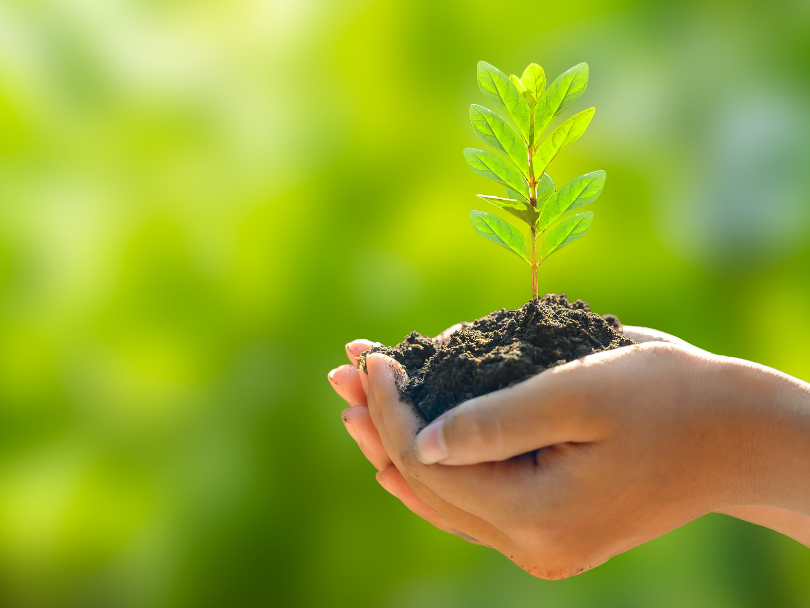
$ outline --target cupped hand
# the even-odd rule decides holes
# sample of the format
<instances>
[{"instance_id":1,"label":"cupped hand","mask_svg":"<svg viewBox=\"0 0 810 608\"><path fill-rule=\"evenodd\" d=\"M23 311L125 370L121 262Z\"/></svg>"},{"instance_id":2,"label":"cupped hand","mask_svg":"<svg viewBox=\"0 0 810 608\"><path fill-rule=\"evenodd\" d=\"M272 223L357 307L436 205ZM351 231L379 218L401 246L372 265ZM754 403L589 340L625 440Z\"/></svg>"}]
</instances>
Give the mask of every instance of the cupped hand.
<instances>
[{"instance_id":1,"label":"cupped hand","mask_svg":"<svg viewBox=\"0 0 810 608\"><path fill-rule=\"evenodd\" d=\"M357 443L363 454L377 470L376 477L379 484L403 503L408 509L443 531L463 536L459 531L454 529L436 510L420 499L386 453L379 433L372 422L367 405L367 376L356 368L357 359L362 353L372 348L375 343L364 339L358 339L346 344L346 353L351 363L331 370L328 375L328 379L334 390L351 406L340 414L348 433ZM458 324L445 331L449 331L462 326Z\"/></svg>"},{"instance_id":2,"label":"cupped hand","mask_svg":"<svg viewBox=\"0 0 810 608\"><path fill-rule=\"evenodd\" d=\"M810 530L806 516L765 506L748 506L744 488L750 484L740 466L754 416L744 417L721 398L732 381L714 356L656 330L625 328L626 335L643 344L594 355L545 372L520 384L461 404L421 433L414 451L414 436L425 423L399 401L394 381L405 372L392 360L376 354L368 358L368 377L345 365L329 374L334 387L354 407L342 413L348 429L378 471L378 481L412 510L440 528L494 547L531 573L542 578L561 578L575 574L708 512L716 510L782 530L799 539ZM346 345L350 360L371 346L366 340ZM428 466L426 461L468 466Z\"/></svg>"},{"instance_id":3,"label":"cupped hand","mask_svg":"<svg viewBox=\"0 0 810 608\"><path fill-rule=\"evenodd\" d=\"M340 366L330 371L328 375L329 382L338 395L345 400L350 407L340 414L348 433L357 443L362 453L377 470L376 479L384 489L402 501L405 506L442 530L448 531L451 527L433 509L418 498L386 453L379 434L372 421L368 411L366 394L367 378L365 374L359 372L356 366L358 357L379 343L364 339L356 339L346 344L345 351L350 364ZM651 328L624 326L624 334L638 342L659 341L686 344L683 340ZM433 338L438 343L446 342L453 333L463 328L465 323L455 323ZM474 543L475 540L460 533L456 530L450 530Z\"/></svg>"}]
</instances>

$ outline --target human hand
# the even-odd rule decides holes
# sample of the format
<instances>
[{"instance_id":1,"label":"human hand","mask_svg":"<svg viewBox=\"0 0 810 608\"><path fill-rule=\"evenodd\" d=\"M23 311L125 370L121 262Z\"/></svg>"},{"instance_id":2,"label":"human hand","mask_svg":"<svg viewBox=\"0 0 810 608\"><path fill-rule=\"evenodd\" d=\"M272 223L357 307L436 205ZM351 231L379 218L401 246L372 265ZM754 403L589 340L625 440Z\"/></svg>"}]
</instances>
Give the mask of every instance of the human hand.
<instances>
[{"instance_id":1,"label":"human hand","mask_svg":"<svg viewBox=\"0 0 810 608\"><path fill-rule=\"evenodd\" d=\"M478 542L457 531L430 506L419 498L388 456L382 443L380 436L371 419L367 405L367 376L359 371L356 366L358 356L373 347L376 343L363 339L358 339L346 344L345 350L350 363L331 370L328 375L328 379L334 390L351 406L340 414L348 433L357 443L363 454L377 470L376 479L381 486L398 499L410 510L441 530L458 535L471 542ZM463 327L463 323L457 323L446 329L433 339L438 342L445 342L452 333Z\"/></svg>"},{"instance_id":2,"label":"human hand","mask_svg":"<svg viewBox=\"0 0 810 608\"><path fill-rule=\"evenodd\" d=\"M328 378L333 388L347 403L350 407L340 413L348 433L358 444L362 452L378 472L376 476L378 482L390 493L402 501L405 506L441 529L447 530L450 526L439 517L431 507L418 498L386 453L379 434L372 421L368 410L366 393L367 377L358 371L356 365L359 356L373 347L377 343L364 339L356 339L346 344L345 350L350 364L340 366L330 371ZM683 340L660 331L648 328L624 326L623 333L637 342L659 341L686 344ZM464 323L456 323L443 331L433 338L436 342L442 343L449 339L452 334L463 327Z\"/></svg>"},{"instance_id":3,"label":"human hand","mask_svg":"<svg viewBox=\"0 0 810 608\"><path fill-rule=\"evenodd\" d=\"M514 387L466 402L443 417L448 425L441 434L452 455L443 462L472 463L508 459L454 470L491 470L480 479L468 471L443 479L452 467L427 467L415 461L410 445L420 422L410 410L399 405L388 367L397 365L391 360L379 363L377 354L369 372L372 387L378 370L388 391L380 400L372 388L371 417L377 409L376 428L369 424L369 411L352 408L347 414L363 420L358 433L362 447L374 444L372 463L383 446L394 459L377 460L387 473L377 478L410 508L443 529L462 530L501 550L530 572L548 579L569 575L647 540L711 510L712 503L733 502L721 511L782 530L798 539L809 530L806 516L766 506L739 506L732 483L724 488L722 480L739 477L718 472L733 472L735 445L734 433L721 433L722 425L703 421L719 442L715 444L688 430L702 427L701 419L705 414L711 386L711 364L722 360L654 330L626 327L626 333L636 341L663 340L679 346L647 345L595 355L544 373ZM515 396L513 391L550 374L559 376L537 388L557 387L557 394L543 395L540 437L531 431L539 426L531 422L538 406L531 400L533 390ZM458 412L472 403L494 399L492 403L472 407L479 417L474 426L465 428ZM365 401L361 374L353 381L358 399ZM683 396L698 375L702 378L692 399ZM592 412L580 402L600 403ZM566 441L553 433L574 432ZM658 355L620 353L634 349ZM370 345L350 343L349 348L367 349ZM648 403L651 389L660 403ZM510 474L491 475L506 466ZM497 430L497 441L486 434ZM512 393L504 406L503 393ZM468 439L454 444L454 436ZM625 363L628 356L643 358ZM507 494L517 501L502 500Z\"/></svg>"}]
</instances>

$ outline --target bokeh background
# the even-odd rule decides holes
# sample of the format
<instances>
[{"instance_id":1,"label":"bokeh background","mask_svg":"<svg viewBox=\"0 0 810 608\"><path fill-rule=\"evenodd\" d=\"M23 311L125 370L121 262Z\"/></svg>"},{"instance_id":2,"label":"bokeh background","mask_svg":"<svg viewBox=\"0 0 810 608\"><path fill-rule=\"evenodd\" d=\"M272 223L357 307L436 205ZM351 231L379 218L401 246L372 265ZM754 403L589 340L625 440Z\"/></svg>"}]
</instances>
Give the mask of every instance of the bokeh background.
<instances>
[{"instance_id":1,"label":"bokeh background","mask_svg":"<svg viewBox=\"0 0 810 608\"><path fill-rule=\"evenodd\" d=\"M810 327L810 2L586 0L574 3L476 0L4 0L0 5L0 605L13 608L261 606L454 607L809 606L810 551L786 537L724 516L710 515L573 579L551 583L533 579L496 553L442 534L416 518L381 488L338 418L343 405L327 384L326 371L344 362L343 344L356 336L394 343L413 329L429 334L497 308L518 306L529 297L529 273L513 256L476 236L466 220L477 194L499 190L466 168L461 148L482 146L467 121L469 103L489 104L476 87L475 64L481 58L512 74L536 60L552 78L582 60L591 64L591 85L571 111L597 106L589 132L563 154L550 171L558 184L587 171L606 169L609 176L590 235L543 265L540 289L588 299L595 311L616 313L626 323L656 327L718 353L749 358L808 379Z\"/></svg>"}]
</instances>

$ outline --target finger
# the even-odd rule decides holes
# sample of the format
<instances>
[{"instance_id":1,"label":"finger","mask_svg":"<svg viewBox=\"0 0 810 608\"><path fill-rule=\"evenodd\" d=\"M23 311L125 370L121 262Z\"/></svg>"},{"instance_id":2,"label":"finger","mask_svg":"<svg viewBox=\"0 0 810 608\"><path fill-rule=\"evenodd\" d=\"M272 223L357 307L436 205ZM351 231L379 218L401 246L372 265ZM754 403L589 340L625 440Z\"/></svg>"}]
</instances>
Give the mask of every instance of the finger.
<instances>
[{"instance_id":1,"label":"finger","mask_svg":"<svg viewBox=\"0 0 810 608\"><path fill-rule=\"evenodd\" d=\"M389 456L420 498L436 509L449 521L465 532L490 544L502 543L504 536L499 521L510 508L507 503L521 487L521 482L532 484L533 480L525 478L525 473L532 473L533 469L527 469L525 459L514 459L504 463L489 463L466 467L429 467L418 461L413 450L414 437L423 422L410 405L400 402L395 381L398 365L392 358L373 353L367 360L369 375L369 410ZM461 512L470 524L484 531L472 534L456 520L454 515L444 510L444 505Z\"/></svg>"},{"instance_id":2,"label":"finger","mask_svg":"<svg viewBox=\"0 0 810 608\"><path fill-rule=\"evenodd\" d=\"M369 407L369 412L386 450L403 477L419 499L434 509L464 537L472 537L480 543L497 549L503 552L508 551L512 545L507 535L490 523L475 515L466 511L447 501L404 469L403 465L389 436L384 422L381 416L381 407ZM389 394L388 398L393 398L402 407L411 412L417 426L425 422L412 411L412 407L399 401L394 388L394 394ZM387 357L381 357L385 361L393 367L399 367L397 363ZM404 371L400 368L399 373L404 375Z\"/></svg>"},{"instance_id":3,"label":"finger","mask_svg":"<svg viewBox=\"0 0 810 608\"><path fill-rule=\"evenodd\" d=\"M453 325L449 327L438 335L433 338L434 341L438 343L444 343L449 339L452 334L466 327L469 323L464 322L460 322Z\"/></svg>"},{"instance_id":4,"label":"finger","mask_svg":"<svg viewBox=\"0 0 810 608\"><path fill-rule=\"evenodd\" d=\"M403 477L393 465L383 446L378 432L372 423L367 406L358 406L342 411L342 418L349 434L354 438L364 455L378 469L377 480L387 491L403 502L410 510L438 528L444 531L455 534L471 542L478 543L475 539L456 530L439 515L437 511L419 499Z\"/></svg>"},{"instance_id":5,"label":"finger","mask_svg":"<svg viewBox=\"0 0 810 608\"><path fill-rule=\"evenodd\" d=\"M436 527L451 534L461 535L434 509L421 500L414 492L400 472L391 464L390 466L378 472L376 476L377 480L384 489L397 498L410 510ZM476 541L463 534L467 540Z\"/></svg>"},{"instance_id":6,"label":"finger","mask_svg":"<svg viewBox=\"0 0 810 608\"><path fill-rule=\"evenodd\" d=\"M642 343L655 341L662 342L667 342L671 343L692 346L683 340L675 336L650 328L631 326L623 326L623 334L636 342Z\"/></svg>"},{"instance_id":7,"label":"finger","mask_svg":"<svg viewBox=\"0 0 810 608\"><path fill-rule=\"evenodd\" d=\"M380 345L380 342L374 342L364 339L356 339L346 344L345 347L346 353L349 360L353 365L357 365L357 358L364 352L369 350L376 345Z\"/></svg>"},{"instance_id":8,"label":"finger","mask_svg":"<svg viewBox=\"0 0 810 608\"><path fill-rule=\"evenodd\" d=\"M366 393L361 383L360 376L360 372L352 365L343 365L330 371L328 375L328 378L334 390L352 407L359 405L366 405L367 401L366 397Z\"/></svg>"},{"instance_id":9,"label":"finger","mask_svg":"<svg viewBox=\"0 0 810 608\"><path fill-rule=\"evenodd\" d=\"M583 376L587 377L587 367L598 365L601 353L544 372L516 385L474 398L453 408L420 432L415 441L415 449L420 461L426 464L464 465L501 461L542 448L564 443L584 443L596 440L595 430L588 417L590 405L597 397L598 386L582 382Z\"/></svg>"},{"instance_id":10,"label":"finger","mask_svg":"<svg viewBox=\"0 0 810 608\"><path fill-rule=\"evenodd\" d=\"M363 453L376 469L380 471L390 466L392 462L384 448L378 430L374 427L367 406L357 406L343 411L341 415L347 430L357 443Z\"/></svg>"},{"instance_id":11,"label":"finger","mask_svg":"<svg viewBox=\"0 0 810 608\"><path fill-rule=\"evenodd\" d=\"M363 391L366 396L368 395L368 373L367 369L358 369L358 374L361 385Z\"/></svg>"}]
</instances>

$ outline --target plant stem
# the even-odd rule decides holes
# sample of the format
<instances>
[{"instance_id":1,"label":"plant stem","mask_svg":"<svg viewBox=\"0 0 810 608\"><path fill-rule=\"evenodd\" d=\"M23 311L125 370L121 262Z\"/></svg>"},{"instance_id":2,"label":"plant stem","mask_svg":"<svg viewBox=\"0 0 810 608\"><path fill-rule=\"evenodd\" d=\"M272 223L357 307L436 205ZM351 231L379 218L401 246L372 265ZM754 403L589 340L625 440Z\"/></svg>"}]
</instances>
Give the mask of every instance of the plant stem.
<instances>
[{"instance_id":1,"label":"plant stem","mask_svg":"<svg viewBox=\"0 0 810 608\"><path fill-rule=\"evenodd\" d=\"M530 203L537 210L537 182L534 177L533 160L533 152L531 142L534 136L533 132L534 128L534 118L533 113L530 116L530 140L527 146L529 177L529 183ZM536 227L533 223L531 226L531 245L532 259L531 263L532 283L532 300L537 301L539 297L538 277L537 249L537 232Z\"/></svg>"},{"instance_id":2,"label":"plant stem","mask_svg":"<svg viewBox=\"0 0 810 608\"><path fill-rule=\"evenodd\" d=\"M531 228L531 238L532 260L531 270L532 272L532 299L536 301L539 295L538 280L538 265L536 259L536 237L537 233L536 229L533 225Z\"/></svg>"}]
</instances>

